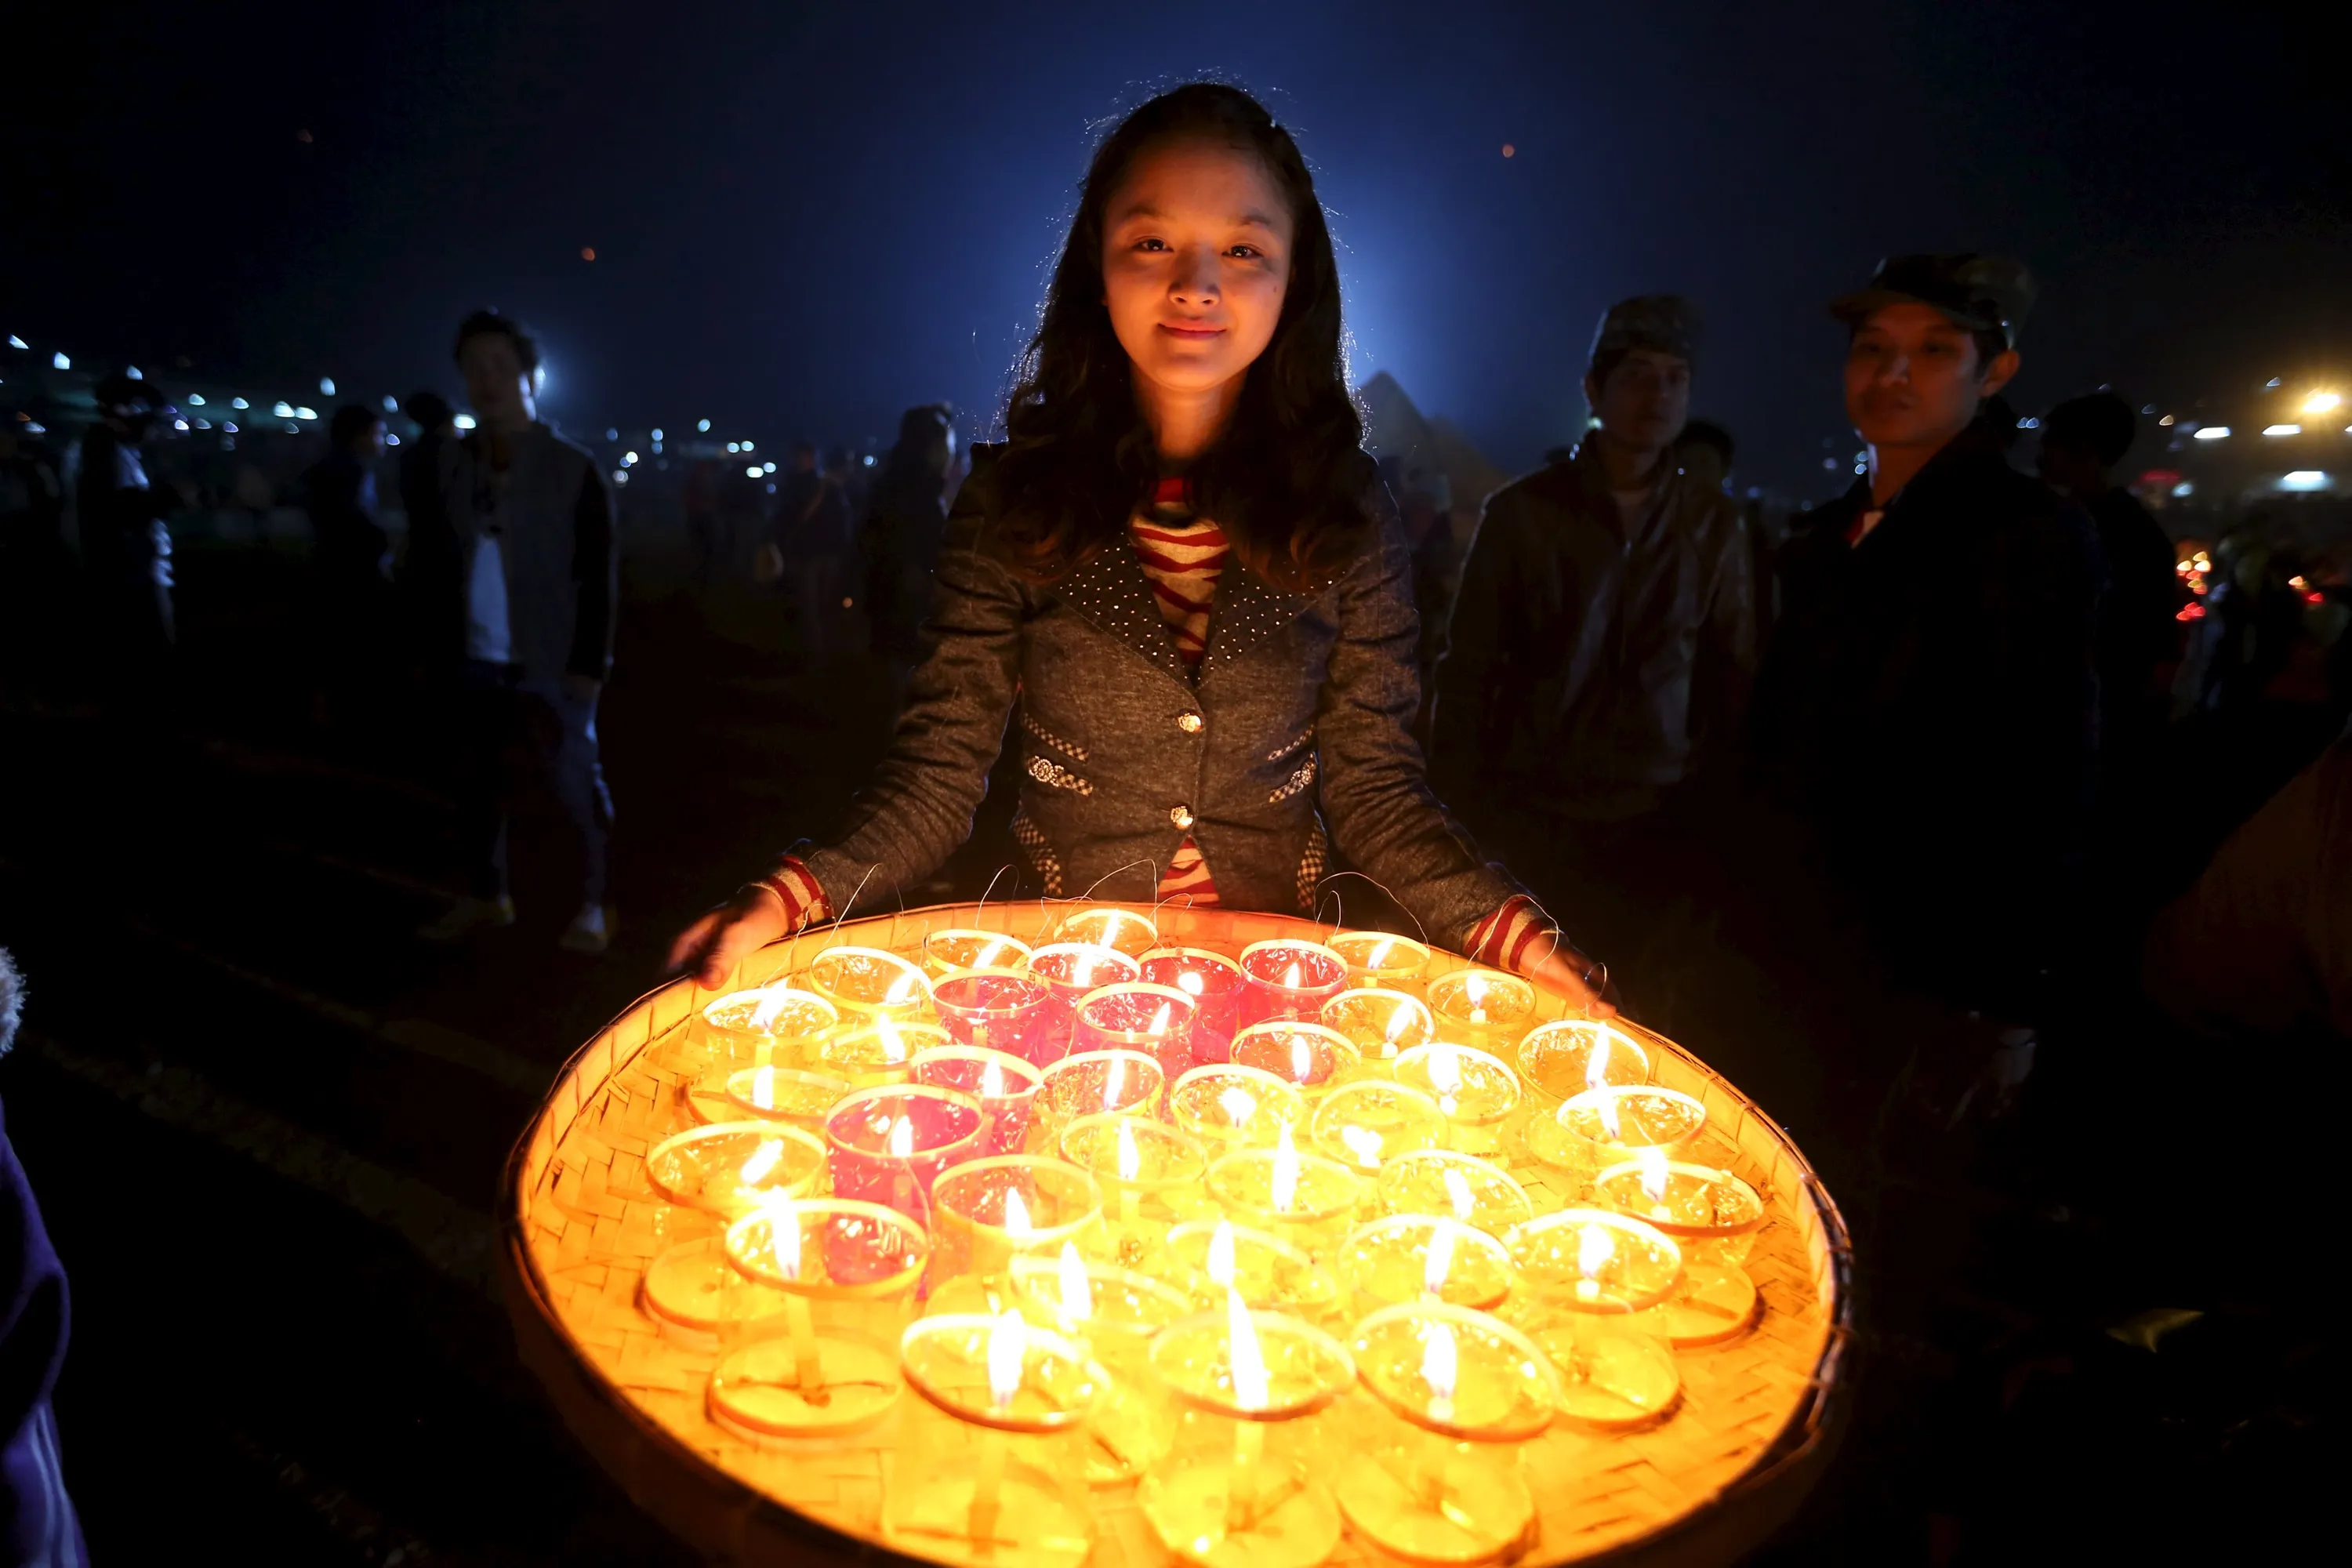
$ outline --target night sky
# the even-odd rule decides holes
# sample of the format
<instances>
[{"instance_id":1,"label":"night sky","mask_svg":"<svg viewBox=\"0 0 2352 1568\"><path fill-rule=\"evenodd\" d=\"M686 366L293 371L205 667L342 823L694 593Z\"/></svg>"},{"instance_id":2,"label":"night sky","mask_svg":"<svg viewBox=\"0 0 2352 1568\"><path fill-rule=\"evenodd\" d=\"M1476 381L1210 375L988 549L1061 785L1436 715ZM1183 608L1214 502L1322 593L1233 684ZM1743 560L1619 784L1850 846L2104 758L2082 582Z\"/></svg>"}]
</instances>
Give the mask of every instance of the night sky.
<instances>
[{"instance_id":1,"label":"night sky","mask_svg":"<svg viewBox=\"0 0 2352 1568\"><path fill-rule=\"evenodd\" d=\"M1358 378L1383 368L1513 468L1573 433L1583 350L1601 307L1633 291L1686 291L1711 319L1694 404L1738 433L1746 479L1820 495L1825 437L1849 450L1834 386L1840 339L1822 307L1889 250L1983 247L2023 256L2044 281L2016 400L2029 409L2104 381L2164 404L2352 360L2352 124L2338 41L2298 33L2285 7L1975 4L1705 7L1462 4L1211 6L648 5L535 0L490 5L57 7L12 44L0 208L0 328L95 366L135 360L169 386L177 355L202 379L294 392L330 374L351 394L455 385L446 342L464 310L491 302L542 328L552 367L548 412L573 426L718 424L761 437L886 437L903 405L946 397L981 426L993 418L1098 121L1191 74L1218 74L1260 92L1300 138L1340 237Z\"/></svg>"}]
</instances>

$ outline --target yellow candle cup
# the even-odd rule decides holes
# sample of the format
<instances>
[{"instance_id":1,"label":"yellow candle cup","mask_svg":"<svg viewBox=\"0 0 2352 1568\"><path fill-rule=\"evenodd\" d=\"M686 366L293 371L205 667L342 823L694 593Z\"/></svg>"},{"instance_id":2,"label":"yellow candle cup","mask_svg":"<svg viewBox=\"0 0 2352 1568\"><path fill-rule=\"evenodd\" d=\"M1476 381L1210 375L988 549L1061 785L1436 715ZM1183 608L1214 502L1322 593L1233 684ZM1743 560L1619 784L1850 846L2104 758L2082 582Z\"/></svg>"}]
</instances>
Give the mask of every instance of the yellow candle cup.
<instances>
[{"instance_id":1,"label":"yellow candle cup","mask_svg":"<svg viewBox=\"0 0 2352 1568\"><path fill-rule=\"evenodd\" d=\"M1448 1141L1448 1122L1436 1102L1416 1089L1384 1080L1366 1079L1343 1086L1320 1100L1310 1121L1311 1142L1317 1151L1362 1174L1374 1174L1388 1161L1412 1151L1443 1148Z\"/></svg>"},{"instance_id":2,"label":"yellow candle cup","mask_svg":"<svg viewBox=\"0 0 2352 1568\"><path fill-rule=\"evenodd\" d=\"M1528 1148L1534 1158L1589 1181L1601 1170L1635 1157L1639 1151L1654 1150L1671 1159L1697 1137L1706 1123L1704 1104L1693 1096L1658 1085L1612 1086L1586 1089L1563 1101L1552 1117L1535 1119L1528 1127Z\"/></svg>"},{"instance_id":3,"label":"yellow candle cup","mask_svg":"<svg viewBox=\"0 0 2352 1568\"><path fill-rule=\"evenodd\" d=\"M1328 999L1320 1009L1320 1023L1342 1035L1356 1047L1368 1068L1384 1073L1401 1053L1435 1039L1438 1028L1429 1007L1419 999L1400 991L1382 988L1349 988Z\"/></svg>"},{"instance_id":4,"label":"yellow candle cup","mask_svg":"<svg viewBox=\"0 0 2352 1568\"><path fill-rule=\"evenodd\" d=\"M1306 1251L1269 1233L1222 1220L1189 1222L1171 1228L1160 1278L1202 1300L1220 1300L1227 1289L1236 1291L1253 1310L1286 1312L1309 1321L1326 1319L1339 1309L1340 1295L1336 1277L1315 1263Z\"/></svg>"},{"instance_id":5,"label":"yellow candle cup","mask_svg":"<svg viewBox=\"0 0 2352 1568\"><path fill-rule=\"evenodd\" d=\"M1535 1095L1554 1104L1590 1089L1612 1086L1633 1086L1647 1083L1652 1068L1646 1050L1630 1036L1603 1020L1568 1019L1544 1024L1528 1032L1517 1046L1516 1059L1524 1086Z\"/></svg>"},{"instance_id":6,"label":"yellow candle cup","mask_svg":"<svg viewBox=\"0 0 2352 1568\"><path fill-rule=\"evenodd\" d=\"M1395 1058L1394 1074L1398 1084L1422 1091L1436 1104L1451 1127L1451 1146L1467 1152L1493 1152L1501 1147L1505 1125L1521 1104L1519 1079L1507 1064L1485 1050L1442 1041L1412 1047Z\"/></svg>"},{"instance_id":7,"label":"yellow candle cup","mask_svg":"<svg viewBox=\"0 0 2352 1568\"><path fill-rule=\"evenodd\" d=\"M1209 1195L1230 1218L1290 1242L1319 1261L1328 1247L1339 1240L1352 1224L1364 1186L1344 1164L1315 1154L1299 1152L1287 1138L1272 1149L1237 1149L1219 1158L1207 1169L1206 1184Z\"/></svg>"},{"instance_id":8,"label":"yellow candle cup","mask_svg":"<svg viewBox=\"0 0 2352 1568\"><path fill-rule=\"evenodd\" d=\"M1097 1114L1076 1119L1062 1130L1058 1145L1063 1158L1093 1176L1107 1194L1105 1239L1109 1255L1126 1267L1135 1267L1161 1244L1169 1226L1197 1215L1206 1207L1201 1186L1208 1158L1196 1139L1153 1119L1120 1114Z\"/></svg>"},{"instance_id":9,"label":"yellow candle cup","mask_svg":"<svg viewBox=\"0 0 2352 1568\"><path fill-rule=\"evenodd\" d=\"M1227 1063L1194 1068L1181 1076L1169 1093L1170 1114L1176 1126L1213 1152L1242 1147L1274 1147L1285 1127L1296 1129L1307 1121L1307 1102L1300 1090L1267 1071Z\"/></svg>"},{"instance_id":10,"label":"yellow candle cup","mask_svg":"<svg viewBox=\"0 0 2352 1568\"><path fill-rule=\"evenodd\" d=\"M1380 931L1343 931L1333 934L1325 943L1348 964L1349 986L1389 989L1416 995L1421 991L1431 952L1426 945L1408 938Z\"/></svg>"},{"instance_id":11,"label":"yellow candle cup","mask_svg":"<svg viewBox=\"0 0 2352 1568\"><path fill-rule=\"evenodd\" d=\"M954 1043L950 1035L940 1026L880 1015L838 1030L820 1047L816 1065L818 1071L849 1079L855 1087L862 1089L909 1081L915 1055Z\"/></svg>"},{"instance_id":12,"label":"yellow candle cup","mask_svg":"<svg viewBox=\"0 0 2352 1568\"><path fill-rule=\"evenodd\" d=\"M921 1016L931 1011L929 984L919 965L898 954L882 949L840 945L816 955L805 973L810 989L839 1009L844 1016L886 1016L903 1023Z\"/></svg>"},{"instance_id":13,"label":"yellow candle cup","mask_svg":"<svg viewBox=\"0 0 2352 1568\"><path fill-rule=\"evenodd\" d=\"M1352 1231L1339 1247L1333 1268L1341 1283L1356 1290L1359 1308L1369 1310L1422 1300L1489 1310L1505 1300L1516 1281L1509 1251L1500 1239L1443 1215L1399 1215L1375 1220Z\"/></svg>"},{"instance_id":14,"label":"yellow candle cup","mask_svg":"<svg viewBox=\"0 0 2352 1568\"><path fill-rule=\"evenodd\" d=\"M802 1197L813 1185L824 1165L824 1146L819 1139L798 1128L762 1120L716 1123L676 1134L655 1146L645 1161L646 1174L653 1189L668 1203L730 1221L767 1201Z\"/></svg>"},{"instance_id":15,"label":"yellow candle cup","mask_svg":"<svg viewBox=\"0 0 2352 1568\"><path fill-rule=\"evenodd\" d=\"M949 975L974 970L1021 970L1025 966L1033 950L1028 944L1003 933L968 929L952 929L929 933L922 942L922 966L927 978L935 982Z\"/></svg>"},{"instance_id":16,"label":"yellow candle cup","mask_svg":"<svg viewBox=\"0 0 2352 1568\"><path fill-rule=\"evenodd\" d=\"M1386 1163L1380 1171L1376 1192L1381 1209L1391 1215L1443 1215L1498 1238L1534 1217L1533 1202L1519 1183L1506 1171L1476 1156L1446 1150L1427 1150L1406 1152Z\"/></svg>"},{"instance_id":17,"label":"yellow candle cup","mask_svg":"<svg viewBox=\"0 0 2352 1568\"><path fill-rule=\"evenodd\" d=\"M1504 1054L1535 1021L1538 997L1531 984L1517 976L1493 970L1475 968L1452 972L1431 980L1427 987L1428 1003L1438 1020L1440 1032L1448 1037L1459 1037Z\"/></svg>"},{"instance_id":18,"label":"yellow candle cup","mask_svg":"<svg viewBox=\"0 0 2352 1568\"><path fill-rule=\"evenodd\" d=\"M1161 944L1157 928L1150 919L1132 910L1111 908L1095 908L1078 910L1065 918L1055 930L1054 941L1058 943L1073 943L1108 948L1136 959Z\"/></svg>"}]
</instances>

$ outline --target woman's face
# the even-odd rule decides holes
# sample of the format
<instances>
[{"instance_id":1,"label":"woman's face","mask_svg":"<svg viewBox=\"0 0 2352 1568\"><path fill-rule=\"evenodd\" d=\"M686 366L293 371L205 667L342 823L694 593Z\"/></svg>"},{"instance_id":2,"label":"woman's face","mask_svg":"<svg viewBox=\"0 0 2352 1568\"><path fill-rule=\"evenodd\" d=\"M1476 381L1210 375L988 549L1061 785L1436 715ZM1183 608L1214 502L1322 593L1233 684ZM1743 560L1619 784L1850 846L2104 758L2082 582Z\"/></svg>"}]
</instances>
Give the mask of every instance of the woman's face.
<instances>
[{"instance_id":1,"label":"woman's face","mask_svg":"<svg viewBox=\"0 0 2352 1568\"><path fill-rule=\"evenodd\" d=\"M1246 152L1209 142L1183 142L1151 150L1137 159L1105 206L1104 297L1116 334L1138 374L1168 394L1200 394L1236 381L1268 345L1279 319L1289 279L1295 225L1286 201L1260 159Z\"/></svg>"}]
</instances>

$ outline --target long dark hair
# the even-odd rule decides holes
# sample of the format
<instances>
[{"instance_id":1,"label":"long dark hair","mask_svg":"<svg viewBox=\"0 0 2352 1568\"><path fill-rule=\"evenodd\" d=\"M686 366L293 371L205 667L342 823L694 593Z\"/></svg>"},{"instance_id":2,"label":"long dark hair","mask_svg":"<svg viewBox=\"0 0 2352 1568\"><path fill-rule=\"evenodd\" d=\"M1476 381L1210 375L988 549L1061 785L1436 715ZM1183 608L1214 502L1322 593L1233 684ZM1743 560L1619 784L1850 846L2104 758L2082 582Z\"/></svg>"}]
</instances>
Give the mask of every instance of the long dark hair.
<instances>
[{"instance_id":1,"label":"long dark hair","mask_svg":"<svg viewBox=\"0 0 2352 1568\"><path fill-rule=\"evenodd\" d=\"M1243 563L1281 587L1304 588L1329 581L1361 546L1373 465L1361 449L1361 423L1345 381L1339 279L1328 229L1307 169L1291 135L1250 95L1221 83L1195 82L1153 98L1128 115L1096 148L1034 335L1025 350L1006 414L1007 444L995 467L997 509L982 545L1026 578L1050 581L1122 532L1158 474L1152 437L1136 405L1129 363L1103 302L1104 212L1110 197L1141 153L1171 142L1218 142L1257 155L1286 201L1294 224L1293 260L1284 304L1269 345L1249 369L1226 435L1190 469L1196 511L1221 523Z\"/></svg>"}]
</instances>

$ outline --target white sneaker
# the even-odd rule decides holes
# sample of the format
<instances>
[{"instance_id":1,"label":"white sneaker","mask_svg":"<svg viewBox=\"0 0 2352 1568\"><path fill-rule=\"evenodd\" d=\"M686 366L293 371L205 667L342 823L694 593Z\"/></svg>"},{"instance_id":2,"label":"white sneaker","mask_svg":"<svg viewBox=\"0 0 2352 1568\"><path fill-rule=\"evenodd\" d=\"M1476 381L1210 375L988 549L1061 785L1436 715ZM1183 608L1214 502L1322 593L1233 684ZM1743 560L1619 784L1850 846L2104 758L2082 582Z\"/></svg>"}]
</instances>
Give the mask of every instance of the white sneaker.
<instances>
[{"instance_id":1,"label":"white sneaker","mask_svg":"<svg viewBox=\"0 0 2352 1568\"><path fill-rule=\"evenodd\" d=\"M614 922L614 916L611 906L589 904L583 906L560 940L560 946L567 951L599 955L607 950Z\"/></svg>"},{"instance_id":2,"label":"white sneaker","mask_svg":"<svg viewBox=\"0 0 2352 1568\"><path fill-rule=\"evenodd\" d=\"M445 943L457 942L481 930L509 927L515 923L516 912L511 897L503 895L493 901L469 896L458 900L440 916L416 930L417 939L429 942Z\"/></svg>"}]
</instances>

